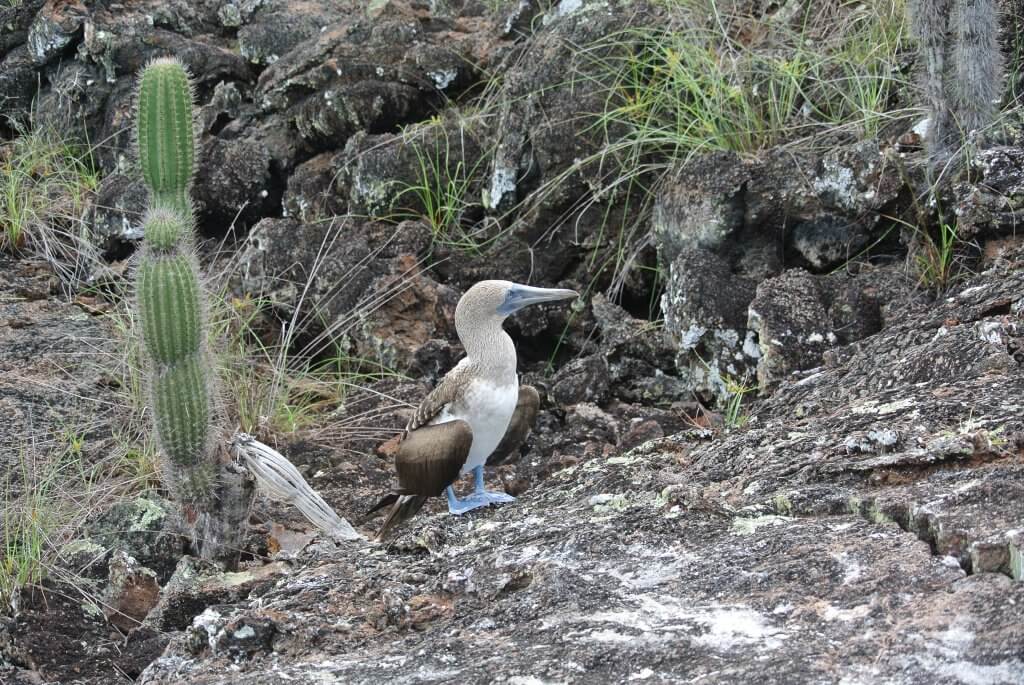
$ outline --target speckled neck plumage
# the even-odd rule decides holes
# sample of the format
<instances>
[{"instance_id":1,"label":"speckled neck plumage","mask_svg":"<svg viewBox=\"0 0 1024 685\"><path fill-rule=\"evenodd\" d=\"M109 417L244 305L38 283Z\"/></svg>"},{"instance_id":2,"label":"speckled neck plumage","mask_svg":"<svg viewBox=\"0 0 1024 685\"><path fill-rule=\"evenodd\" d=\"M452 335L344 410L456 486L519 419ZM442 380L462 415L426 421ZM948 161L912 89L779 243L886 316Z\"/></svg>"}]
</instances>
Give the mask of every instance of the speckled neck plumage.
<instances>
[{"instance_id":1,"label":"speckled neck plumage","mask_svg":"<svg viewBox=\"0 0 1024 685\"><path fill-rule=\"evenodd\" d=\"M481 326L467 326L467 330L457 329L465 350L477 376L491 379L495 381L516 382L516 352L513 341L501 325L501 321L495 318Z\"/></svg>"},{"instance_id":2,"label":"speckled neck plumage","mask_svg":"<svg viewBox=\"0 0 1024 685\"><path fill-rule=\"evenodd\" d=\"M502 326L505 318L497 313L496 308L504 298L507 282L494 281L480 283L464 295L456 309L455 316L456 331L475 372L475 376L503 383L508 382L515 383L516 363L516 351L511 338Z\"/></svg>"}]
</instances>

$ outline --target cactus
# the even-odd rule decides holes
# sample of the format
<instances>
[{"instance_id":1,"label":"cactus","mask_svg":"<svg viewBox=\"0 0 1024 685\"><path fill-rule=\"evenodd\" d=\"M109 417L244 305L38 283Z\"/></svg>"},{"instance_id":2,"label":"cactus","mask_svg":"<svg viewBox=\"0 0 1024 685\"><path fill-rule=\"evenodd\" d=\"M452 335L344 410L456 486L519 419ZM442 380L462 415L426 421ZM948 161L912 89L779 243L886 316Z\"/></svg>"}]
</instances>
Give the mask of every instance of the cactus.
<instances>
[{"instance_id":1,"label":"cactus","mask_svg":"<svg viewBox=\"0 0 1024 685\"><path fill-rule=\"evenodd\" d=\"M999 32L999 21L995 0L957 0L950 18L951 27L955 37L952 60L952 72L949 76L950 99L955 119L960 129L966 132L981 130L989 126L995 118L1002 85L1002 56L998 38Z\"/></svg>"},{"instance_id":2,"label":"cactus","mask_svg":"<svg viewBox=\"0 0 1024 685\"><path fill-rule=\"evenodd\" d=\"M174 207L184 216L190 213L188 193L192 177L195 154L191 86L185 71L177 61L170 59L158 59L146 67L139 87L137 131L139 159L145 182L151 191L156 205Z\"/></svg>"},{"instance_id":3,"label":"cactus","mask_svg":"<svg viewBox=\"0 0 1024 685\"><path fill-rule=\"evenodd\" d=\"M140 262L136 275L139 312L147 351L157 364L173 364L192 357L198 353L201 347L202 319L201 305L195 260L188 254L174 253L162 254L154 248ZM152 227L153 222L147 222L145 226L147 231Z\"/></svg>"},{"instance_id":4,"label":"cactus","mask_svg":"<svg viewBox=\"0 0 1024 685\"><path fill-rule=\"evenodd\" d=\"M188 78L180 63L162 58L145 67L139 87L137 128L140 166L151 195L151 207L144 220L145 243L136 272L136 302L150 373L150 392L154 423L169 479L181 502L196 512L209 510L216 495L216 464L209 458L211 425L211 380L213 373L206 347L203 318L204 307L198 264L192 252L192 218L188 193L195 159L192 125L192 97Z\"/></svg>"},{"instance_id":5,"label":"cactus","mask_svg":"<svg viewBox=\"0 0 1024 685\"><path fill-rule=\"evenodd\" d=\"M150 191L150 208L144 219L145 242L136 270L136 306L150 378L150 402L165 473L170 486L186 513L185 519L194 526L194 539L202 556L226 560L230 566L237 560L237 542L251 498L251 483L247 488L238 473L217 457L213 425L215 412L213 385L214 371L206 341L205 300L193 247L193 219L189 194L195 158L191 88L184 68L175 60L159 59L145 67L138 88L137 127L138 153L142 174Z\"/></svg>"},{"instance_id":6,"label":"cactus","mask_svg":"<svg viewBox=\"0 0 1024 685\"><path fill-rule=\"evenodd\" d=\"M931 155L937 162L947 157L951 149L962 144L967 133L987 128L993 121L1002 83L1002 60L998 37L998 15L995 0L913 0L908 5L913 29L919 40L924 61L921 71L930 120L927 141Z\"/></svg>"},{"instance_id":7,"label":"cactus","mask_svg":"<svg viewBox=\"0 0 1024 685\"><path fill-rule=\"evenodd\" d=\"M947 43L947 28L952 0L913 0L908 6L913 30L920 42L924 63L921 68L922 84L929 111L930 124L926 137L932 154L937 156L946 149L953 138L952 116L945 90L946 57Z\"/></svg>"}]
</instances>

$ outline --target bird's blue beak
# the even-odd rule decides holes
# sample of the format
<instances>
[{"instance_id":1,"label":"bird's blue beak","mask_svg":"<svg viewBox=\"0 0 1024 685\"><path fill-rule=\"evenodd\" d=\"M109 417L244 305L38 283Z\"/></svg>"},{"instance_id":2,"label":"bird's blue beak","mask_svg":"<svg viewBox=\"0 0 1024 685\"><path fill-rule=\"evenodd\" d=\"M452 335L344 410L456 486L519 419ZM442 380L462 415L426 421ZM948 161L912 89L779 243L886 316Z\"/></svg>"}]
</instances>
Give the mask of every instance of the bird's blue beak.
<instances>
[{"instance_id":1,"label":"bird's blue beak","mask_svg":"<svg viewBox=\"0 0 1024 685\"><path fill-rule=\"evenodd\" d=\"M578 297L578 292L568 289L555 289L541 288L517 284L512 284L509 288L504 302L498 307L497 312L503 316L507 316L529 305L547 302L570 299Z\"/></svg>"}]
</instances>

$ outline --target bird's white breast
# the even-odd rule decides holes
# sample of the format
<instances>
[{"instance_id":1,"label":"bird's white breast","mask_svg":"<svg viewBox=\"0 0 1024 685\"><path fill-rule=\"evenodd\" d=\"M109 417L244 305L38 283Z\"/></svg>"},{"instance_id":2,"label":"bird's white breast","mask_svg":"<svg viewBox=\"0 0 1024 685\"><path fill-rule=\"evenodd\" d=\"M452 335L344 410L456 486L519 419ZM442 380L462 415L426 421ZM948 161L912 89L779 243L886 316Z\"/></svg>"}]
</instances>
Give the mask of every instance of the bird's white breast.
<instances>
[{"instance_id":1,"label":"bird's white breast","mask_svg":"<svg viewBox=\"0 0 1024 685\"><path fill-rule=\"evenodd\" d=\"M433 423L441 423L458 419L466 420L471 425L473 440L467 460L460 472L464 475L477 466L482 465L500 442L507 430L518 401L518 378L509 384L499 385L487 380L475 379L467 384L464 401L455 403L446 408Z\"/></svg>"}]
</instances>

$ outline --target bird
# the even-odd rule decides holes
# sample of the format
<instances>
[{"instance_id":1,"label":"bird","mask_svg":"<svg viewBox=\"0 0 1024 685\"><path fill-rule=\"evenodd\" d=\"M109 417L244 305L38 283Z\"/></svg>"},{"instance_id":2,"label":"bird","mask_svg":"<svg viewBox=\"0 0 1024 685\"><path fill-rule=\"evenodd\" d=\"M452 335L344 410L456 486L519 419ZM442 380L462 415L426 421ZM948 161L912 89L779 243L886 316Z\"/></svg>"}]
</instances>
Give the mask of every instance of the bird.
<instances>
[{"instance_id":1,"label":"bird","mask_svg":"<svg viewBox=\"0 0 1024 685\"><path fill-rule=\"evenodd\" d=\"M524 443L536 420L540 402L540 396L537 390L531 386L520 385L517 405L504 436L499 444L486 460L486 466L495 466L504 463L514 451Z\"/></svg>"},{"instance_id":2,"label":"bird","mask_svg":"<svg viewBox=\"0 0 1024 685\"><path fill-rule=\"evenodd\" d=\"M466 354L422 401L405 428L395 454L395 468L398 485L366 513L371 514L386 507L391 507L376 537L380 541L395 526L413 517L430 497L446 494L450 514L460 515L484 506L515 501L510 494L486 491L482 471L485 464L500 462L520 444L529 431L537 414L539 395L533 387L518 384L516 347L503 325L506 318L526 306L577 298L578 292L568 289L534 287L503 280L486 280L474 284L460 299L455 310L455 328ZM474 493L459 500L452 486L461 477L473 473Z\"/></svg>"}]
</instances>

